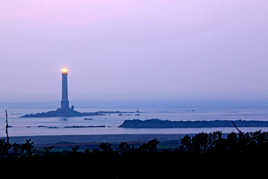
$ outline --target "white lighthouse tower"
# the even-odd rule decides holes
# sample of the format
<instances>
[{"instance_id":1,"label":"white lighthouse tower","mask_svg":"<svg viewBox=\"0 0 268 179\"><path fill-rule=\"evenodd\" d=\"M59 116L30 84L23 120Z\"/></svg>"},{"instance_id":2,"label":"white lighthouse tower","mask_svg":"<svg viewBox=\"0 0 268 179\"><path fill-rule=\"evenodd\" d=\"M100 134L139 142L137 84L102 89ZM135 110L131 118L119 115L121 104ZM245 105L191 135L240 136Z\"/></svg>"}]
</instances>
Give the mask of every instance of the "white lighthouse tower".
<instances>
[{"instance_id":1,"label":"white lighthouse tower","mask_svg":"<svg viewBox=\"0 0 268 179\"><path fill-rule=\"evenodd\" d=\"M61 68L62 76L62 94L61 105L61 109L62 111L66 111L66 112L70 110L69 104L68 93L68 70L67 68L63 68L62 70Z\"/></svg>"}]
</instances>

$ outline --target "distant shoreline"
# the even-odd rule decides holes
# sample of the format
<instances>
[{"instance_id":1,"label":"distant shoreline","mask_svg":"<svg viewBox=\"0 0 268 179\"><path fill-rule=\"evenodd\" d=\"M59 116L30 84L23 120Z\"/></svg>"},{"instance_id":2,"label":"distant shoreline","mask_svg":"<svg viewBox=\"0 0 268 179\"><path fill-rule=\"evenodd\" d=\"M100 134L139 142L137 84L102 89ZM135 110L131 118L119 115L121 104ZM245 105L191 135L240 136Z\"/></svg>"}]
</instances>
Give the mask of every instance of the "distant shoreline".
<instances>
[{"instance_id":1,"label":"distant shoreline","mask_svg":"<svg viewBox=\"0 0 268 179\"><path fill-rule=\"evenodd\" d=\"M116 144L123 142L133 142L142 143L147 142L151 140L156 139L160 141L179 140L184 136L187 135L185 134L105 134L101 135L59 135L31 136L14 136L10 137L10 141L13 143L15 142L19 144L21 143L25 143L26 139L31 139L35 144L40 145L47 145L51 144L51 145L59 143L70 143L74 144L89 143L101 143L106 142ZM195 134L186 134L188 135L193 135ZM4 139L4 137L1 137L0 139Z\"/></svg>"},{"instance_id":2,"label":"distant shoreline","mask_svg":"<svg viewBox=\"0 0 268 179\"><path fill-rule=\"evenodd\" d=\"M235 127L239 127L244 128L244 127L248 128L259 127L268 127L268 121L260 121L232 120L222 120L202 121L176 121L164 120L156 119L142 120L136 119L134 120L125 120L122 125L118 126L121 128L138 129L154 129L175 128L218 128Z\"/></svg>"}]
</instances>

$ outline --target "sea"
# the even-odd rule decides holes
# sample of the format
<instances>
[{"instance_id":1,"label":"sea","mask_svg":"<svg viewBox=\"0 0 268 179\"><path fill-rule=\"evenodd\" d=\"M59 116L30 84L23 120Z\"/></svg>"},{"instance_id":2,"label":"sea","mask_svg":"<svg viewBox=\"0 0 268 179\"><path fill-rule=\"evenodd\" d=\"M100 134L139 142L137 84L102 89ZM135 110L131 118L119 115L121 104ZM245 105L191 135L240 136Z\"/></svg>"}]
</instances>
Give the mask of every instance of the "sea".
<instances>
[{"instance_id":1,"label":"sea","mask_svg":"<svg viewBox=\"0 0 268 179\"><path fill-rule=\"evenodd\" d=\"M22 115L34 113L51 111L57 108L58 103L4 103L0 104L0 137L6 136L5 129L6 122L5 117L5 109L8 109L8 123L10 127L8 129L9 136L37 136L60 135L95 135L118 134L194 134L202 132L211 132L220 131L224 133L237 132L235 128L182 128L160 129L130 129L118 128L125 120L142 119L140 120L155 119L178 121L199 121L222 120L251 120L268 121L268 101L197 101L163 102L159 101L141 102L113 102L107 103L95 102L77 102L78 106L74 109L81 112L111 111L134 112L134 113L111 114L103 116L77 117L65 118L20 118ZM268 128L240 128L243 132L268 131ZM137 110L141 113L136 113Z\"/></svg>"}]
</instances>

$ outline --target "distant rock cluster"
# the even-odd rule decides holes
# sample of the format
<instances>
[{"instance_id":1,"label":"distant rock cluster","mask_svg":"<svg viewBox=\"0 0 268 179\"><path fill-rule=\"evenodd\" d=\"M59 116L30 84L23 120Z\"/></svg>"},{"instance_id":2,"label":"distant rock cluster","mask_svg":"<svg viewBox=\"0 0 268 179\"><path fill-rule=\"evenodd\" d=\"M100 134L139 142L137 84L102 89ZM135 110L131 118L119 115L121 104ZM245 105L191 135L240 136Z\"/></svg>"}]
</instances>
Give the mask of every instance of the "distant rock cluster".
<instances>
[{"instance_id":1,"label":"distant rock cluster","mask_svg":"<svg viewBox=\"0 0 268 179\"><path fill-rule=\"evenodd\" d=\"M109 126L102 125L94 126L66 126L62 127L52 126L43 126L41 125L36 127L41 128L46 128L51 129L66 128L102 128L111 127ZM27 127L29 127L28 125Z\"/></svg>"},{"instance_id":2,"label":"distant rock cluster","mask_svg":"<svg viewBox=\"0 0 268 179\"><path fill-rule=\"evenodd\" d=\"M27 114L20 117L23 118L41 118L58 117L78 117L95 116L103 116L109 114L120 114L129 113L133 113L135 112L130 112L112 111L106 111L88 112L80 112L73 110L64 111L59 109L55 111L42 112L42 113L31 114Z\"/></svg>"}]
</instances>

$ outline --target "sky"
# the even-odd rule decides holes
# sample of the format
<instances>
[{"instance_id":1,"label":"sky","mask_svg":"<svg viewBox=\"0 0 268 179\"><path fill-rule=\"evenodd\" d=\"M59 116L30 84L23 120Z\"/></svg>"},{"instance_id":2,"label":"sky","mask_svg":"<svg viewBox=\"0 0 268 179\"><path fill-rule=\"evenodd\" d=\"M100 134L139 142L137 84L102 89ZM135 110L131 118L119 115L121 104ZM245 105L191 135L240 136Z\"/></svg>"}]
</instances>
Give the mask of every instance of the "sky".
<instances>
[{"instance_id":1,"label":"sky","mask_svg":"<svg viewBox=\"0 0 268 179\"><path fill-rule=\"evenodd\" d=\"M0 3L0 101L47 101L60 99L61 76L60 68L69 67L69 88L71 100L133 100L142 99L149 100L153 99L166 100L197 99L268 99L268 0L141 0L7 0Z\"/></svg>"}]
</instances>

